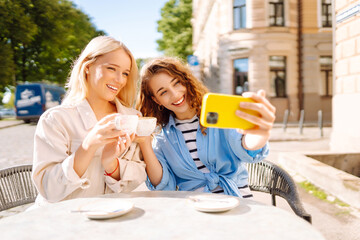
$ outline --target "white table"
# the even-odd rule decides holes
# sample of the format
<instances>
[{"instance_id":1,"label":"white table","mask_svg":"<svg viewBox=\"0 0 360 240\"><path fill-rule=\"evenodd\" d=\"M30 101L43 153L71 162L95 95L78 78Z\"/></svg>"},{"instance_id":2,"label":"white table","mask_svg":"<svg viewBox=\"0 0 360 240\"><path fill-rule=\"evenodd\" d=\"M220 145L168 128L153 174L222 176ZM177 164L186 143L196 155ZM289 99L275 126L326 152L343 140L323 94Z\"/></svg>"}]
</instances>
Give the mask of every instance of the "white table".
<instances>
[{"instance_id":1,"label":"white table","mask_svg":"<svg viewBox=\"0 0 360 240\"><path fill-rule=\"evenodd\" d=\"M92 199L86 198L74 199L53 204L28 211L12 216L0 219L0 239L45 239L49 240L58 239L169 239L221 239L272 240L290 239L313 240L319 239L324 240L323 236L310 224L294 214L272 206L264 205L248 199L240 199L240 205L230 211L219 213L207 213L196 211L187 196L196 195L200 193L188 192L171 192L167 191L155 192L146 191L140 192L113 194L102 196L108 198L121 198L134 203L135 207L131 212L116 218L104 220L90 220L82 214L70 212Z\"/></svg>"}]
</instances>

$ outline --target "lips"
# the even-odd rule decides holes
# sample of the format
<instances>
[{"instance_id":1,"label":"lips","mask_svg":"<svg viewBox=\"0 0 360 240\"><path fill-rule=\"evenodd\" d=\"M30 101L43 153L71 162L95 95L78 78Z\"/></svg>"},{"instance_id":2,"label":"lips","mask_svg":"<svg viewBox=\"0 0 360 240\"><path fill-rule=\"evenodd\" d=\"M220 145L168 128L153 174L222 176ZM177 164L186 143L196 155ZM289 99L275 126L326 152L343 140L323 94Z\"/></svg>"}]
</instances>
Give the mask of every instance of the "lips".
<instances>
[{"instance_id":1,"label":"lips","mask_svg":"<svg viewBox=\"0 0 360 240\"><path fill-rule=\"evenodd\" d=\"M182 104L184 102L185 98L185 96L182 96L179 100L173 103L173 105L177 106Z\"/></svg>"},{"instance_id":2,"label":"lips","mask_svg":"<svg viewBox=\"0 0 360 240\"><path fill-rule=\"evenodd\" d=\"M113 85L106 84L106 86L110 89L114 91L118 91L118 87L112 86Z\"/></svg>"}]
</instances>

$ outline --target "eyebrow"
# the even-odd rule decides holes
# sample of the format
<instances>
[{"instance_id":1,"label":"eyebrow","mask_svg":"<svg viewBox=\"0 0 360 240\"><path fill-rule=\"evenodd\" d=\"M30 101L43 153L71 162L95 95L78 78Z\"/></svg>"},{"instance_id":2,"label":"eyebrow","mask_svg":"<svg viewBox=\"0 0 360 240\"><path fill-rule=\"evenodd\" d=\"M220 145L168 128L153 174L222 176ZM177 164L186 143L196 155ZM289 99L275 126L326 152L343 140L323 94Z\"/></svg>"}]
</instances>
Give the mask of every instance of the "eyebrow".
<instances>
[{"instance_id":1,"label":"eyebrow","mask_svg":"<svg viewBox=\"0 0 360 240\"><path fill-rule=\"evenodd\" d=\"M106 63L106 65L112 65L118 67L116 68L120 68L120 66L116 64L112 63ZM125 69L125 71L129 71L130 73L130 69Z\"/></svg>"},{"instance_id":2,"label":"eyebrow","mask_svg":"<svg viewBox=\"0 0 360 240\"><path fill-rule=\"evenodd\" d=\"M164 88L162 87L158 89L156 93L156 94ZM169 82L171 83L177 79L175 78L174 78Z\"/></svg>"}]
</instances>

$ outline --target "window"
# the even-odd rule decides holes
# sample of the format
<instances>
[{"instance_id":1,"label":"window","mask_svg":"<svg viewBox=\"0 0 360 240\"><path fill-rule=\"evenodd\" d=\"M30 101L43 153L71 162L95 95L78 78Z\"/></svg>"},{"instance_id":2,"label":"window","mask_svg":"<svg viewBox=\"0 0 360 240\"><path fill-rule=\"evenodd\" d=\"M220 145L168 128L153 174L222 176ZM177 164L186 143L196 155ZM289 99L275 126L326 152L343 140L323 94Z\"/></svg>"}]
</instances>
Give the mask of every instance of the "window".
<instances>
[{"instance_id":1,"label":"window","mask_svg":"<svg viewBox=\"0 0 360 240\"><path fill-rule=\"evenodd\" d=\"M284 26L284 4L283 0L271 0L269 3L269 8L270 12L269 17L270 26Z\"/></svg>"},{"instance_id":2,"label":"window","mask_svg":"<svg viewBox=\"0 0 360 240\"><path fill-rule=\"evenodd\" d=\"M248 78L248 58L243 58L239 59L235 59L233 64L234 66L234 94L239 95L246 91L249 91Z\"/></svg>"},{"instance_id":3,"label":"window","mask_svg":"<svg viewBox=\"0 0 360 240\"><path fill-rule=\"evenodd\" d=\"M235 30L243 28L246 28L246 0L234 0L233 12L234 24L234 28Z\"/></svg>"},{"instance_id":4,"label":"window","mask_svg":"<svg viewBox=\"0 0 360 240\"><path fill-rule=\"evenodd\" d=\"M321 82L321 89L320 94L323 96L331 96L332 94L332 57L330 56L320 56L320 62Z\"/></svg>"},{"instance_id":5,"label":"window","mask_svg":"<svg viewBox=\"0 0 360 240\"><path fill-rule=\"evenodd\" d=\"M270 80L272 92L272 95L278 97L285 97L287 96L286 91L286 57L284 56L270 56L269 64L270 68Z\"/></svg>"},{"instance_id":6,"label":"window","mask_svg":"<svg viewBox=\"0 0 360 240\"><path fill-rule=\"evenodd\" d=\"M321 9L322 13L321 15L322 21L322 27L332 27L332 18L331 1L333 0L322 0L322 5Z\"/></svg>"}]
</instances>

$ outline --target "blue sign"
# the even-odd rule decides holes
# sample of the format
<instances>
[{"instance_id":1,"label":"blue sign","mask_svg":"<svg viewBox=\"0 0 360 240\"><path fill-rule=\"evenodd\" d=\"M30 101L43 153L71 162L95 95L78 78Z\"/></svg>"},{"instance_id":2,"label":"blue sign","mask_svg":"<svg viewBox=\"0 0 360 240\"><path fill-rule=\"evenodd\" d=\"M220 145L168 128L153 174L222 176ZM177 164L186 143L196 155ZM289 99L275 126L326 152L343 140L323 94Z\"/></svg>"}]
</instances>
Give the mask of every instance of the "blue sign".
<instances>
[{"instance_id":1,"label":"blue sign","mask_svg":"<svg viewBox=\"0 0 360 240\"><path fill-rule=\"evenodd\" d=\"M199 64L199 62L197 56L193 55L188 55L187 57L187 61L190 66L198 66Z\"/></svg>"}]
</instances>

